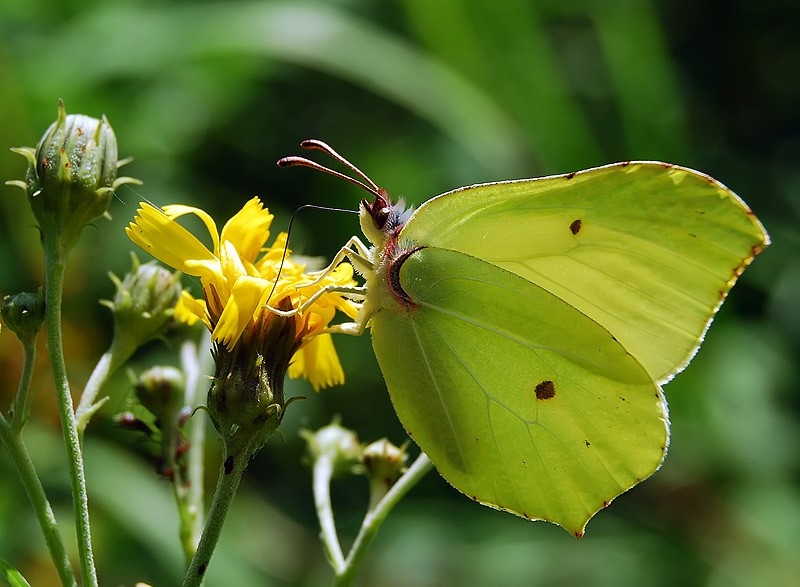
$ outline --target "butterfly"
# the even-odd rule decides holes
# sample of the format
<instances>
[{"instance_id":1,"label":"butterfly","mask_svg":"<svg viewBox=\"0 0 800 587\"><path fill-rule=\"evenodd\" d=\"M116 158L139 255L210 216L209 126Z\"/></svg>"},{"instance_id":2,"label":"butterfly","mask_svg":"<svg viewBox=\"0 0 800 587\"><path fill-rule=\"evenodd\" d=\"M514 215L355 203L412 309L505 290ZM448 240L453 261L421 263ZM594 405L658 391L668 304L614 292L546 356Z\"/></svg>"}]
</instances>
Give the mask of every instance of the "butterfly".
<instances>
[{"instance_id":1,"label":"butterfly","mask_svg":"<svg viewBox=\"0 0 800 587\"><path fill-rule=\"evenodd\" d=\"M477 502L530 519L548 520L581 537L590 518L614 499L658 470L665 457L669 441L668 407L661 387L690 362L721 303L744 269L770 242L757 217L737 195L709 176L687 168L661 162L631 161L561 175L467 186L436 196L413 211L394 201L366 175L323 142L309 139L300 146L325 152L361 178L356 179L299 156L280 159L279 166L310 166L358 184L372 195L359 206L361 228L370 246L353 236L331 264L348 258L366 282L356 293L363 301L357 321L341 326L340 331L360 334L367 328L396 413L407 432L451 485Z\"/></svg>"}]
</instances>

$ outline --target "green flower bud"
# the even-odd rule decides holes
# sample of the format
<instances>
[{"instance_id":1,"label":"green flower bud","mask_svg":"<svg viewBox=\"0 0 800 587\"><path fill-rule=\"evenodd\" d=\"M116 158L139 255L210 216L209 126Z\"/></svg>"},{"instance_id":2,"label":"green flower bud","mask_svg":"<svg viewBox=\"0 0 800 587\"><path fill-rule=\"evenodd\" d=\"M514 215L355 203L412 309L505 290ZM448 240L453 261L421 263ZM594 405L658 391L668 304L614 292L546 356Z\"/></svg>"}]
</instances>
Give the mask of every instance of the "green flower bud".
<instances>
[{"instance_id":1,"label":"green flower bud","mask_svg":"<svg viewBox=\"0 0 800 587\"><path fill-rule=\"evenodd\" d=\"M140 403L157 418L162 429L177 426L178 415L183 407L185 382L182 374L177 368L166 366L156 366L140 374L134 385L135 394Z\"/></svg>"},{"instance_id":2,"label":"green flower bud","mask_svg":"<svg viewBox=\"0 0 800 587\"><path fill-rule=\"evenodd\" d=\"M63 250L69 250L77 240L83 227L105 214L114 191L123 183L138 182L130 178L116 178L119 165L115 133L105 118L97 119L82 115L67 115L63 101L58 101L58 117L41 139L36 149L26 148L11 149L27 158L29 165L25 182L15 181L8 184L24 187L33 212L44 237L57 239Z\"/></svg>"},{"instance_id":3,"label":"green flower bud","mask_svg":"<svg viewBox=\"0 0 800 587\"><path fill-rule=\"evenodd\" d=\"M132 270L121 280L113 274L109 275L117 290L113 301L104 301L100 302L113 310L115 326L115 343L129 349L135 349L146 342L163 334L172 321L174 307L180 298L182 291L179 272L172 273L153 261L141 265L136 255L132 255Z\"/></svg>"},{"instance_id":4,"label":"green flower bud","mask_svg":"<svg viewBox=\"0 0 800 587\"><path fill-rule=\"evenodd\" d=\"M355 432L341 426L337 419L314 432L309 430L301 430L300 434L306 441L310 459L314 462L322 458L328 458L332 460L333 477L353 473L359 468L362 457L362 448Z\"/></svg>"},{"instance_id":5,"label":"green flower bud","mask_svg":"<svg viewBox=\"0 0 800 587\"><path fill-rule=\"evenodd\" d=\"M369 444L363 451L363 461L367 474L373 482L383 484L384 492L393 485L405 470L407 455L405 447L397 447L385 438Z\"/></svg>"},{"instance_id":6,"label":"green flower bud","mask_svg":"<svg viewBox=\"0 0 800 587\"><path fill-rule=\"evenodd\" d=\"M23 344L32 344L43 325L45 317L45 306L41 290L36 294L24 292L14 295L6 295L0 304L0 315L5 323L17 336Z\"/></svg>"}]
</instances>

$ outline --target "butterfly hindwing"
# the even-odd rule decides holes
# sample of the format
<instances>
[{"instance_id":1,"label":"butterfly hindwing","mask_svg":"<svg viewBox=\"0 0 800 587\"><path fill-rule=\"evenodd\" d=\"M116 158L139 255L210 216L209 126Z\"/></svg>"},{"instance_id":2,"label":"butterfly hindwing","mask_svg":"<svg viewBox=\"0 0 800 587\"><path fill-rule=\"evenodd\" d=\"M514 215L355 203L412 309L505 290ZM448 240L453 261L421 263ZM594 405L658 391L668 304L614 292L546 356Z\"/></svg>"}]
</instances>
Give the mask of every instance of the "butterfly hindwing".
<instances>
[{"instance_id":1,"label":"butterfly hindwing","mask_svg":"<svg viewBox=\"0 0 800 587\"><path fill-rule=\"evenodd\" d=\"M656 470L663 459L668 441L667 411L660 389L645 370L606 329L546 290L492 264L456 251L426 247L406 258L400 269L400 284L414 305L409 308L382 309L371 317L373 345L388 386L392 402L405 428L451 484L477 501L530 518L550 520L579 535L593 513Z\"/></svg>"}]
</instances>

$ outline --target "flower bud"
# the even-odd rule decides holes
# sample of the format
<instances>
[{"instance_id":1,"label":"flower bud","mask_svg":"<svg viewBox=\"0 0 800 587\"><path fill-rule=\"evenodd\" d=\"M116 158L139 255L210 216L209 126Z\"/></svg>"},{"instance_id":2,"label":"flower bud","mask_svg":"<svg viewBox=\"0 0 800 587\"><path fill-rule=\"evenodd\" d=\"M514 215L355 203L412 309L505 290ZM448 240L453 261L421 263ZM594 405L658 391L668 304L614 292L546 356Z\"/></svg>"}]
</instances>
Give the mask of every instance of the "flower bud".
<instances>
[{"instance_id":1,"label":"flower bud","mask_svg":"<svg viewBox=\"0 0 800 587\"><path fill-rule=\"evenodd\" d=\"M156 366L140 374L134 385L135 394L140 403L158 419L161 428L171 428L177 426L177 418L183 406L185 381L182 374L177 368L166 366Z\"/></svg>"},{"instance_id":2,"label":"flower bud","mask_svg":"<svg viewBox=\"0 0 800 587\"><path fill-rule=\"evenodd\" d=\"M100 302L112 309L115 325L115 343L130 349L134 349L151 339L156 338L164 332L171 322L174 308L180 298L181 292L180 272L171 273L153 261L143 264L132 254L133 264L131 271L126 274L122 280L110 273L117 290L113 301Z\"/></svg>"},{"instance_id":3,"label":"flower bud","mask_svg":"<svg viewBox=\"0 0 800 587\"><path fill-rule=\"evenodd\" d=\"M25 292L14 295L6 295L0 304L0 315L5 323L17 336L23 344L32 344L36 336L41 329L45 318L45 306L41 290L36 294Z\"/></svg>"},{"instance_id":4,"label":"flower bud","mask_svg":"<svg viewBox=\"0 0 800 587\"><path fill-rule=\"evenodd\" d=\"M331 424L326 425L315 432L308 430L301 430L300 435L306 440L309 456L314 462L322 458L328 458L332 461L333 477L353 473L361 463L362 449L355 432L341 426L335 419Z\"/></svg>"},{"instance_id":5,"label":"flower bud","mask_svg":"<svg viewBox=\"0 0 800 587\"><path fill-rule=\"evenodd\" d=\"M116 178L119 164L115 134L105 118L97 119L82 115L67 115L63 101L58 102L58 117L41 139L36 149L20 148L12 150L26 157L29 163L25 182L8 182L24 188L33 212L44 237L58 239L60 246L67 251L76 242L83 227L105 214L114 191L120 185L137 181L130 178Z\"/></svg>"},{"instance_id":6,"label":"flower bud","mask_svg":"<svg viewBox=\"0 0 800 587\"><path fill-rule=\"evenodd\" d=\"M363 461L367 474L372 481L382 484L386 490L392 486L405 470L407 455L405 447L398 447L384 438L369 444L363 451Z\"/></svg>"}]
</instances>

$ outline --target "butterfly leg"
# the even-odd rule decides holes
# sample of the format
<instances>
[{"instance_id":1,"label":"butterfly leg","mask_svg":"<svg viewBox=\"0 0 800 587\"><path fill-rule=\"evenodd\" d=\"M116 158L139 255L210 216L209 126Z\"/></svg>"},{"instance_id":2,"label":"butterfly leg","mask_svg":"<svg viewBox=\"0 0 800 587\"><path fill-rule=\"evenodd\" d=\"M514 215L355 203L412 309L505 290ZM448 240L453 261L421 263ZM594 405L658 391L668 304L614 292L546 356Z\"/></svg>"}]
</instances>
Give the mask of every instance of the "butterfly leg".
<instances>
[{"instance_id":1,"label":"butterfly leg","mask_svg":"<svg viewBox=\"0 0 800 587\"><path fill-rule=\"evenodd\" d=\"M297 308L286 311L279 310L270 306L266 306L268 310L278 315L286 317L297 314L301 314L311 306L320 297L325 294L332 293L340 293L355 301L362 301L366 294L366 286L351 287L330 285L319 290ZM324 329L328 333L341 333L358 336L362 334L365 330L367 321L362 319L360 315L355 321L334 325Z\"/></svg>"},{"instance_id":2,"label":"butterfly leg","mask_svg":"<svg viewBox=\"0 0 800 587\"><path fill-rule=\"evenodd\" d=\"M299 288L316 285L337 266L347 258L360 274L366 271L372 271L374 267L374 263L370 260L370 251L358 237L352 236L347 242L337 253L330 264L325 268L313 273L318 276L313 281L297 286Z\"/></svg>"},{"instance_id":3,"label":"butterfly leg","mask_svg":"<svg viewBox=\"0 0 800 587\"><path fill-rule=\"evenodd\" d=\"M337 253L330 264L326 268L314 273L318 275L313 281L296 286L298 289L314 285L318 283L337 266L348 259L358 272L363 275L374 271L374 263L371 258L370 249L357 237L353 235ZM329 285L317 291L297 308L287 311L282 311L267 305L270 311L281 316L289 316L302 313L310 307L318 298L327 293L340 293L355 301L363 301L366 294L366 286L360 286L354 287ZM362 318L360 311L358 318L354 321L331 326L325 330L331 333L341 333L353 335L361 335L365 330L368 319Z\"/></svg>"},{"instance_id":4,"label":"butterfly leg","mask_svg":"<svg viewBox=\"0 0 800 587\"><path fill-rule=\"evenodd\" d=\"M339 286L331 285L320 289L305 301L298 307L291 310L283 311L268 305L265 307L271 312L280 316L289 317L297 314L301 315L323 295L330 293L339 293L354 301L363 301L367 289L363 286Z\"/></svg>"}]
</instances>

